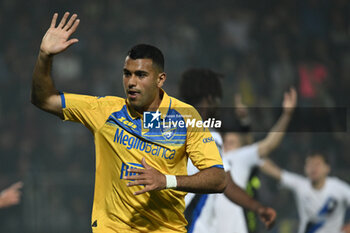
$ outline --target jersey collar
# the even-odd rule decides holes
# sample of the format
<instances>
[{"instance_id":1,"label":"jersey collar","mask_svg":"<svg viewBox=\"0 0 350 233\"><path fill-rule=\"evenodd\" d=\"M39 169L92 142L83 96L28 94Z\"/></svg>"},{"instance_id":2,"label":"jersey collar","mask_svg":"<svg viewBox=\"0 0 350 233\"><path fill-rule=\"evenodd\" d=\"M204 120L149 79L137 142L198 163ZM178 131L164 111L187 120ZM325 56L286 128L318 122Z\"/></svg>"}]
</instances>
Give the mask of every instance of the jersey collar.
<instances>
[{"instance_id":1,"label":"jersey collar","mask_svg":"<svg viewBox=\"0 0 350 233\"><path fill-rule=\"evenodd\" d=\"M161 119L165 118L167 114L171 107L171 99L163 89L161 87L161 91L163 95L161 102L158 109L161 114ZM128 113L133 120L137 118L143 118L143 115L141 114L131 107L127 99L126 98L126 102Z\"/></svg>"}]
</instances>

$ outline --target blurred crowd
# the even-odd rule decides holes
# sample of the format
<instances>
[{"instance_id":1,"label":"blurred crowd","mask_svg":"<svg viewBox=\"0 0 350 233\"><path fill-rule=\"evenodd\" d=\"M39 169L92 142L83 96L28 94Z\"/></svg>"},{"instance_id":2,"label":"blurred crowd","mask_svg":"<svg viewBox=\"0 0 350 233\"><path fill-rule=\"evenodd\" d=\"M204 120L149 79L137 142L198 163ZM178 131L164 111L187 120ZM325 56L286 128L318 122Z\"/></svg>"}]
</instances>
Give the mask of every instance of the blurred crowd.
<instances>
[{"instance_id":1,"label":"blurred crowd","mask_svg":"<svg viewBox=\"0 0 350 233\"><path fill-rule=\"evenodd\" d=\"M165 56L165 67L168 77L164 89L172 96L177 96L178 81L182 72L189 67L206 67L224 74L224 106L234 106L234 94L240 94L244 103L250 107L280 107L284 91L291 86L296 86L299 96L299 107L348 107L350 96L347 92L350 88L350 2L346 0L264 0L204 1L110 0L97 1L39 0L0 0L0 7L0 129L0 190L18 180L22 180L24 184L22 204L14 208L0 211L0 232L90 232L90 216L93 193L94 165L94 149L92 136L82 125L66 123L35 108L30 103L31 76L42 37L49 26L53 13L58 12L61 16L66 11L77 13L82 22L74 36L80 41L54 59L53 74L56 86L61 91L103 96L108 95L124 96L122 84L122 66L127 50L136 43L150 43L160 48ZM306 133L288 133L281 147L271 157L282 167L297 172L303 173L303 161L308 150L316 148L324 151L330 156L334 174L350 183L350 138L348 132ZM275 232L293 232L293 224L297 219L290 193L279 190L276 184L265 177L261 177L262 186L259 197L276 208L280 216ZM253 125L263 123L253 117ZM265 134L255 133L256 140Z\"/></svg>"}]
</instances>

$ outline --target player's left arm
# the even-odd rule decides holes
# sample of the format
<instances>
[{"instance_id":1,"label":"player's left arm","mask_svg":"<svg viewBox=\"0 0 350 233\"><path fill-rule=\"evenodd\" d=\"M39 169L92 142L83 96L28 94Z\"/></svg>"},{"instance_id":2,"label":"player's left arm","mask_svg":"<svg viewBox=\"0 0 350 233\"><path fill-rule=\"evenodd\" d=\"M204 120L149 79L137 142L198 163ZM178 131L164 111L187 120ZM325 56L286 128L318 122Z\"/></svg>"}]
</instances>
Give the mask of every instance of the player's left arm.
<instances>
[{"instance_id":1,"label":"player's left arm","mask_svg":"<svg viewBox=\"0 0 350 233\"><path fill-rule=\"evenodd\" d=\"M297 93L295 89L291 88L289 92L285 92L284 96L283 105L283 112L279 119L278 120L264 139L258 142L258 153L261 158L263 158L267 156L268 155L279 146L285 134L285 132L291 119L293 113L297 103Z\"/></svg>"},{"instance_id":2,"label":"player's left arm","mask_svg":"<svg viewBox=\"0 0 350 233\"><path fill-rule=\"evenodd\" d=\"M260 219L264 224L267 229L271 229L273 226L275 222L276 216L276 212L273 208L264 206L259 202L251 197L235 183L230 174L230 172L227 172L228 182L225 190L224 193L227 198L238 205L239 205L246 209L253 211L258 215Z\"/></svg>"},{"instance_id":3,"label":"player's left arm","mask_svg":"<svg viewBox=\"0 0 350 233\"><path fill-rule=\"evenodd\" d=\"M215 167L211 167L202 170L194 175L188 176L175 176L176 182L177 184L175 189L181 191L191 192L198 193L218 193L223 192L226 186L226 182L224 169ZM129 169L128 172L139 174L137 175L124 177L124 179L129 180L135 180L128 183L127 187L144 185L145 188L133 194L137 195L154 190L160 190L165 189L167 185L166 176L160 172L156 169L152 167L146 162L144 157L141 162L145 169Z\"/></svg>"}]
</instances>

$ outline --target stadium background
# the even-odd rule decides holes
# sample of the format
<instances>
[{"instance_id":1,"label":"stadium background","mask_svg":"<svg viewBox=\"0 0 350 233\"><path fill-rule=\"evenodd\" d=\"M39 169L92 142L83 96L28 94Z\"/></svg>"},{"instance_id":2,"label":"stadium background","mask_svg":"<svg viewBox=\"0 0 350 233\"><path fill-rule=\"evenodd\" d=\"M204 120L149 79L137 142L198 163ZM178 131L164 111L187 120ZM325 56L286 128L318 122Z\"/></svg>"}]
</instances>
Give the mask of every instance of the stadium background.
<instances>
[{"instance_id":1,"label":"stadium background","mask_svg":"<svg viewBox=\"0 0 350 233\"><path fill-rule=\"evenodd\" d=\"M208 67L224 74L224 106L233 106L233 95L240 92L246 105L256 107L268 107L281 106L282 93L289 85L295 85L299 93L299 106L348 107L350 96L347 92L350 88L350 3L346 0L273 0L198 1L112 0L97 1L91 0L80 1L56 0L0 0L0 79L1 90L0 109L0 190L18 180L23 180L25 184L22 202L19 206L0 210L0 232L8 233L61 232L69 233L90 232L90 216L93 193L94 165L94 151L92 135L82 126L72 123L64 123L55 117L40 111L30 104L31 76L41 39L48 27L53 13L58 12L61 16L66 11L79 14L81 23L75 35L81 41L55 58L53 74L57 88L63 91L96 95L124 95L121 83L122 66L126 51L133 45L140 42L151 43L161 48L165 54L168 77L165 88L170 95L177 96L177 86L181 72L190 67ZM302 173L305 154L311 147L326 151L331 158L333 173L350 183L350 138L348 132L310 133L289 133L272 157L281 167ZM276 226L271 232L289 233L296 232L297 214L291 192L279 189L277 183L261 175L262 187L259 192L259 199L277 209L279 215ZM313 91L305 91L302 82L313 74L316 81ZM270 124L271 118L263 119L258 124ZM260 138L265 134L259 133L254 136Z\"/></svg>"}]
</instances>

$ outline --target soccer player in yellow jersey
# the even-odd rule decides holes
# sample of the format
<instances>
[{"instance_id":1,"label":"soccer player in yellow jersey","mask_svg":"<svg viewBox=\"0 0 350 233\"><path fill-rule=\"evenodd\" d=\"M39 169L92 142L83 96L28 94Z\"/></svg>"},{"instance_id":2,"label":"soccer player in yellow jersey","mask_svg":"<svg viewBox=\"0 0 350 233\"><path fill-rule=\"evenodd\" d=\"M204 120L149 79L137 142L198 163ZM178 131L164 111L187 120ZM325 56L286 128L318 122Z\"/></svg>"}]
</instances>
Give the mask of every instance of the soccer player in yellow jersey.
<instances>
[{"instance_id":1,"label":"soccer player in yellow jersey","mask_svg":"<svg viewBox=\"0 0 350 233\"><path fill-rule=\"evenodd\" d=\"M184 127L180 123L167 128L160 122L175 116L175 122L185 122L189 120L201 120L199 114L193 107L167 95L161 88L166 78L164 71L164 59L160 50L151 45L136 45L128 53L125 60L123 72L123 83L126 95L126 99L118 97L97 97L57 92L51 77L51 68L54 55L62 52L73 44L78 42L78 39L70 39L80 22L75 13L69 18L68 11L56 27L56 22L58 15L54 14L51 25L42 40L39 55L34 70L32 84L32 103L43 110L56 115L63 119L82 123L94 134L96 153L96 171L94 201L92 215L92 229L94 233L131 232L186 232L185 227L187 223L183 213L185 208L184 199L186 192L213 193L224 191L226 184L225 175L220 155L209 131L192 125ZM194 175L188 176L186 166L189 158L200 171ZM159 123L154 127L150 127L154 121ZM151 114L151 119L144 116Z\"/></svg>"}]
</instances>

